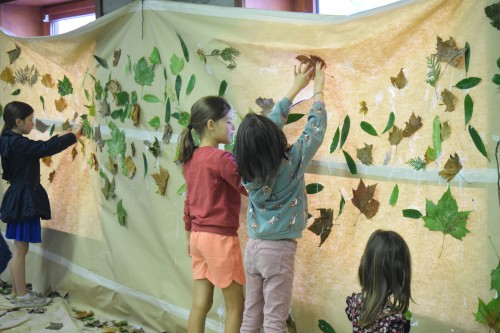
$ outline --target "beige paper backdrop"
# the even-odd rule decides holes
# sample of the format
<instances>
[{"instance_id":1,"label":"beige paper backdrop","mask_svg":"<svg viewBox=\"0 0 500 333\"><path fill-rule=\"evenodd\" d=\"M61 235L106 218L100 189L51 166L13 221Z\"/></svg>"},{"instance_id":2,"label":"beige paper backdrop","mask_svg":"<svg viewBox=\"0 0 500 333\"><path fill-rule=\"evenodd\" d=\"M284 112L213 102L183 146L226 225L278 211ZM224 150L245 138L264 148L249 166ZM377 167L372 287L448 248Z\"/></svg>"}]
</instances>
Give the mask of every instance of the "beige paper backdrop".
<instances>
[{"instance_id":1,"label":"beige paper backdrop","mask_svg":"<svg viewBox=\"0 0 500 333\"><path fill-rule=\"evenodd\" d=\"M104 139L110 139L108 124L112 120L126 135L128 157L133 142L136 152L132 158L138 170L131 180L118 171L115 176L117 197L106 201L101 192L104 182L90 161L94 153L100 169L111 179L112 175L105 166L108 161L107 146L101 152L92 138L76 145L77 155L73 161L70 149L55 157L50 167L42 166L42 182L51 196L53 219L44 223L42 246L31 246L27 279L39 290L52 289L69 293L70 303L97 311L97 316L127 319L152 331L184 332L191 302L192 279L182 220L183 195L175 194L185 181L174 161L177 137L183 127L172 117L173 134L171 144L162 143L167 97L171 102L171 113L186 111L201 96L218 93L221 81L227 81L226 97L241 117L250 110L260 111L254 100L259 97L280 99L290 86L297 54L321 56L329 66L325 100L329 114L329 125L323 146L315 157L306 181L324 184L324 191L309 196L309 212L317 218L319 208L332 208L337 216L341 193L347 201L344 210L323 246L319 248L319 237L307 230L299 244L292 309L299 332L318 332L318 319L328 320L338 332L350 332L350 325L344 313L345 297L358 290L357 269L367 238L378 228L396 230L408 241L413 261L413 299L410 308L417 324L411 332L487 332L487 328L474 321L479 297L490 301L490 272L499 262L494 250L500 246L499 209L496 185L495 145L500 134L499 93L490 78L500 71L495 64L500 52L500 31L493 29L483 9L494 1L452 0L407 1L346 18L315 15L191 5L161 1L139 1L110 14L81 29L58 37L26 39L0 35L0 67L17 70L34 64L42 76L49 73L56 83L67 75L75 91L66 98L69 106L61 113L55 109L54 100L60 98L57 88L47 88L39 81L33 86L2 84L0 105L16 99L25 101L36 107L35 117L50 125L56 124L56 134L66 119L72 121L75 113L87 115L93 102L99 112L99 103L95 98L94 77L104 87L110 78L119 82L124 91L138 93L141 110L139 126L99 114L89 117L92 126L100 126ZM436 37L454 38L461 49L468 41L471 47L469 75L482 78L482 82L469 92L474 101L474 114L471 122L485 142L490 162L478 152L464 127L463 100L467 92L451 87L466 75L463 64L456 69L441 63L444 73L435 90L426 81L426 57L436 52ZM445 235L442 255L443 234L425 229L423 221L403 218L401 210L411 208L425 212L425 199L437 202L448 186L437 174L456 151L465 169L456 177L449 185L461 211L472 210L466 226L471 232L461 241ZM405 161L423 154L432 141L432 121L436 115L451 125L451 137L444 141L441 157L424 171L414 171ZM425 124L416 134L392 148L387 133L374 138L361 130L359 123L366 120L381 133L391 112L396 113L395 125L402 129L413 111ZM375 197L381 204L377 215L369 220L358 211L349 200L361 177L366 185L378 184ZM350 175L341 152L328 153L333 136L347 114L351 120L351 130L344 148L357 161L358 175ZM134 66L142 56L148 61L155 46L162 60L155 67L153 84L142 88L134 79ZM201 48L207 54L228 47L240 50L235 69L229 70L220 57L207 57L205 65L196 53ZM160 165L171 173L165 196L158 195L152 174L159 172ZM180 75L182 82L178 101L170 62L174 54L185 62ZM224 303L218 291L206 328L218 333L221 319L216 312ZM373 166L364 166L354 156L363 143L373 144ZM439 94L445 87L457 95L456 110L446 114ZM402 67L409 84L401 91L392 86L390 80ZM304 119L285 128L290 141L299 134L304 124ZM156 140L160 140L161 155L156 159L143 142ZM117 204L120 199L126 212L126 227L118 225ZM240 237L243 249L246 239L245 202L242 207ZM17 45L21 48L21 56L11 65L6 52ZM395 183L401 191L395 208L387 204ZM197 79L193 90L188 96L185 89L192 74ZM161 103L149 103L140 97L146 94L157 96ZM311 102L305 101L291 112L306 112ZM114 50L122 49L118 66L112 66ZM304 90L296 100L311 98L312 86ZM162 125L157 131L148 122L157 115ZM187 61L176 33L182 37L190 56ZM42 133L33 130L32 138L48 139L49 131ZM360 102L365 101L369 110L366 115L359 114ZM92 55L107 60L108 68L101 67ZM107 98L111 111L118 110L110 93ZM49 182L49 173L55 170L54 180ZM10 95L16 88L21 90L18 96ZM39 96L45 98L44 110ZM387 154L391 159L384 165Z\"/></svg>"}]
</instances>

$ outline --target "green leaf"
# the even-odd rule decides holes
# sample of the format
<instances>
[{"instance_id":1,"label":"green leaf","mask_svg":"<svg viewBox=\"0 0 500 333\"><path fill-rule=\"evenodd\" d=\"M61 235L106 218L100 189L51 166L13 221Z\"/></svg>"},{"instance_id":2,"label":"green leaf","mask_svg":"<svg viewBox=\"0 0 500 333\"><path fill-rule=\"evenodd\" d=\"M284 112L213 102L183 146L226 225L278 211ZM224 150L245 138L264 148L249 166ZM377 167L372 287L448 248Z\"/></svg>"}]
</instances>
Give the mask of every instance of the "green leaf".
<instances>
[{"instance_id":1,"label":"green leaf","mask_svg":"<svg viewBox=\"0 0 500 333\"><path fill-rule=\"evenodd\" d=\"M179 196L184 194L185 193L186 193L187 188L187 184L185 183L183 184L182 184L176 192L176 196Z\"/></svg>"},{"instance_id":2,"label":"green leaf","mask_svg":"<svg viewBox=\"0 0 500 333\"><path fill-rule=\"evenodd\" d=\"M11 94L12 96L16 96L20 94L21 90L22 89L18 89L14 90Z\"/></svg>"},{"instance_id":3,"label":"green leaf","mask_svg":"<svg viewBox=\"0 0 500 333\"><path fill-rule=\"evenodd\" d=\"M65 96L73 93L73 88L71 83L68 78L64 75L64 77L62 81L60 80L58 80L58 91L61 96Z\"/></svg>"},{"instance_id":4,"label":"green leaf","mask_svg":"<svg viewBox=\"0 0 500 333\"><path fill-rule=\"evenodd\" d=\"M45 106L44 97L42 96L40 96L40 100L42 104L42 108L44 112L45 110ZM3 115L3 111L2 109L2 113Z\"/></svg>"},{"instance_id":5,"label":"green leaf","mask_svg":"<svg viewBox=\"0 0 500 333\"><path fill-rule=\"evenodd\" d=\"M129 96L128 92L124 91L122 91L115 94L117 107L118 106L122 106L125 105L129 103Z\"/></svg>"},{"instance_id":6,"label":"green leaf","mask_svg":"<svg viewBox=\"0 0 500 333\"><path fill-rule=\"evenodd\" d=\"M161 125L161 124L160 120L158 116L155 116L147 123L156 130L158 130L158 129Z\"/></svg>"},{"instance_id":7,"label":"green leaf","mask_svg":"<svg viewBox=\"0 0 500 333\"><path fill-rule=\"evenodd\" d=\"M189 123L190 119L190 113L183 111L178 114L178 123L182 126L186 127Z\"/></svg>"},{"instance_id":8,"label":"green leaf","mask_svg":"<svg viewBox=\"0 0 500 333\"><path fill-rule=\"evenodd\" d=\"M336 218L337 220L338 218L342 213L345 205L345 199L342 194L341 192L341 198L339 206L339 212Z\"/></svg>"},{"instance_id":9,"label":"green leaf","mask_svg":"<svg viewBox=\"0 0 500 333\"><path fill-rule=\"evenodd\" d=\"M123 159L125 158L126 146L125 137L125 133L118 128L111 120L108 125L111 131L111 139L106 140L105 142L108 148L108 152L109 156L115 158L119 156Z\"/></svg>"},{"instance_id":10,"label":"green leaf","mask_svg":"<svg viewBox=\"0 0 500 333\"><path fill-rule=\"evenodd\" d=\"M156 64L161 64L161 60L158 48L156 47L154 47L152 52L150 56L149 55L149 60L151 64L155 65Z\"/></svg>"},{"instance_id":11,"label":"green leaf","mask_svg":"<svg viewBox=\"0 0 500 333\"><path fill-rule=\"evenodd\" d=\"M468 93L465 97L464 101L465 119L465 125L467 125L471 119L471 118L473 114L473 103L472 99Z\"/></svg>"},{"instance_id":12,"label":"green leaf","mask_svg":"<svg viewBox=\"0 0 500 333\"><path fill-rule=\"evenodd\" d=\"M315 194L321 192L324 188L325 187L321 184L317 183L313 183L306 185L306 193L309 194Z\"/></svg>"},{"instance_id":13,"label":"green leaf","mask_svg":"<svg viewBox=\"0 0 500 333\"><path fill-rule=\"evenodd\" d=\"M417 219L421 218L422 217L422 213L420 211L413 209L404 209L403 211L402 209L403 216L408 218Z\"/></svg>"},{"instance_id":14,"label":"green leaf","mask_svg":"<svg viewBox=\"0 0 500 333\"><path fill-rule=\"evenodd\" d=\"M175 83L175 87L176 95L177 100L179 100L180 96L180 92L182 87L182 79L180 75L177 75Z\"/></svg>"},{"instance_id":15,"label":"green leaf","mask_svg":"<svg viewBox=\"0 0 500 333\"><path fill-rule=\"evenodd\" d=\"M220 84L218 96L223 96L225 94L227 87L227 83L224 79Z\"/></svg>"},{"instance_id":16,"label":"green leaf","mask_svg":"<svg viewBox=\"0 0 500 333\"><path fill-rule=\"evenodd\" d=\"M146 155L143 151L142 155L143 154L144 171L144 179L147 176L148 172L148 164Z\"/></svg>"},{"instance_id":17,"label":"green leaf","mask_svg":"<svg viewBox=\"0 0 500 333\"><path fill-rule=\"evenodd\" d=\"M468 129L471 137L476 147L481 153L484 156L489 160L489 158L487 155L487 153L483 142L477 131L470 125L469 125Z\"/></svg>"},{"instance_id":18,"label":"green leaf","mask_svg":"<svg viewBox=\"0 0 500 333\"><path fill-rule=\"evenodd\" d=\"M408 162L407 160L407 164L411 166L416 170L418 171L419 170L425 169L426 165L426 163L421 157L417 157L415 158L411 158ZM434 153L434 150L432 150L431 153ZM430 146L428 149L429 150ZM435 158L434 159L435 161Z\"/></svg>"},{"instance_id":19,"label":"green leaf","mask_svg":"<svg viewBox=\"0 0 500 333\"><path fill-rule=\"evenodd\" d=\"M164 119L167 124L170 122L171 114L171 108L170 99L168 98L166 103L165 112L165 117Z\"/></svg>"},{"instance_id":20,"label":"green leaf","mask_svg":"<svg viewBox=\"0 0 500 333\"><path fill-rule=\"evenodd\" d=\"M499 292L500 294L500 261L495 270L494 268L494 270L491 271L491 290L496 290L498 294Z\"/></svg>"},{"instance_id":21,"label":"green leaf","mask_svg":"<svg viewBox=\"0 0 500 333\"><path fill-rule=\"evenodd\" d=\"M378 135L374 127L370 124L368 122L362 121L360 124L361 129L367 133L373 136L378 136Z\"/></svg>"},{"instance_id":22,"label":"green leaf","mask_svg":"<svg viewBox=\"0 0 500 333\"><path fill-rule=\"evenodd\" d=\"M432 86L435 87L437 82L439 79L441 75L441 68L439 63L435 54L431 54L431 56L427 57L426 58L427 62L427 66L429 70L427 74L427 78L426 83L428 83Z\"/></svg>"},{"instance_id":23,"label":"green leaf","mask_svg":"<svg viewBox=\"0 0 500 333\"><path fill-rule=\"evenodd\" d=\"M100 65L106 69L108 69L108 65L106 61L102 58L96 55L93 55L94 57Z\"/></svg>"},{"instance_id":24,"label":"green leaf","mask_svg":"<svg viewBox=\"0 0 500 333\"><path fill-rule=\"evenodd\" d=\"M469 65L470 59L470 55L471 51L470 46L468 42L466 42L465 45L465 63L466 77L468 74Z\"/></svg>"},{"instance_id":25,"label":"green leaf","mask_svg":"<svg viewBox=\"0 0 500 333\"><path fill-rule=\"evenodd\" d=\"M184 42L181 36L177 33L176 33L181 45L182 50L184 57L185 58L188 63L189 61L189 53L185 43Z\"/></svg>"},{"instance_id":26,"label":"green leaf","mask_svg":"<svg viewBox=\"0 0 500 333\"><path fill-rule=\"evenodd\" d=\"M52 136L54 132L55 128L55 124L53 124L50 130L50 134L48 135Z\"/></svg>"},{"instance_id":27,"label":"green leaf","mask_svg":"<svg viewBox=\"0 0 500 333\"><path fill-rule=\"evenodd\" d=\"M494 76L492 78L492 82L496 84L496 85L500 85L500 74L494 74Z\"/></svg>"},{"instance_id":28,"label":"green leaf","mask_svg":"<svg viewBox=\"0 0 500 333\"><path fill-rule=\"evenodd\" d=\"M161 101L157 96L150 94L146 94L143 96L143 100L149 103L161 103Z\"/></svg>"},{"instance_id":29,"label":"green leaf","mask_svg":"<svg viewBox=\"0 0 500 333\"><path fill-rule=\"evenodd\" d=\"M170 59L170 69L173 75L175 76L179 74L184 68L184 60L176 55L174 53Z\"/></svg>"},{"instance_id":30,"label":"green leaf","mask_svg":"<svg viewBox=\"0 0 500 333\"><path fill-rule=\"evenodd\" d=\"M350 172L352 173L350 174L357 174L357 168L355 163L351 156L344 150L342 150L343 153L347 164Z\"/></svg>"},{"instance_id":31,"label":"green leaf","mask_svg":"<svg viewBox=\"0 0 500 333\"><path fill-rule=\"evenodd\" d=\"M132 106L133 108L132 104L127 104L123 113L122 119L123 118L122 122L123 122L125 118L130 118L130 117L132 110Z\"/></svg>"},{"instance_id":32,"label":"green leaf","mask_svg":"<svg viewBox=\"0 0 500 333\"><path fill-rule=\"evenodd\" d=\"M456 84L455 87L462 90L473 88L481 82L481 78L475 77L471 77L463 79Z\"/></svg>"},{"instance_id":33,"label":"green leaf","mask_svg":"<svg viewBox=\"0 0 500 333\"><path fill-rule=\"evenodd\" d=\"M287 119L286 124L290 124L299 120L304 116L304 114L294 113L290 113Z\"/></svg>"},{"instance_id":34,"label":"green leaf","mask_svg":"<svg viewBox=\"0 0 500 333\"><path fill-rule=\"evenodd\" d=\"M121 226L125 226L126 224L126 212L123 207L123 202L122 204L123 199L120 199L117 204L117 208L118 222Z\"/></svg>"},{"instance_id":35,"label":"green leaf","mask_svg":"<svg viewBox=\"0 0 500 333\"><path fill-rule=\"evenodd\" d=\"M339 142L340 132L339 126L338 126L333 138L332 141L330 148L330 153L333 153L337 148Z\"/></svg>"},{"instance_id":36,"label":"green leaf","mask_svg":"<svg viewBox=\"0 0 500 333\"><path fill-rule=\"evenodd\" d=\"M497 62L497 66L500 70L500 57L498 58L496 64Z\"/></svg>"},{"instance_id":37,"label":"green leaf","mask_svg":"<svg viewBox=\"0 0 500 333\"><path fill-rule=\"evenodd\" d=\"M347 138L349 132L350 126L350 119L349 115L346 115L342 128L341 135L340 144L339 148L342 148ZM345 156L345 153L344 154Z\"/></svg>"},{"instance_id":38,"label":"green leaf","mask_svg":"<svg viewBox=\"0 0 500 333\"><path fill-rule=\"evenodd\" d=\"M131 97L131 103L132 105L136 105L138 102L138 96L135 90L133 92L132 90Z\"/></svg>"},{"instance_id":39,"label":"green leaf","mask_svg":"<svg viewBox=\"0 0 500 333\"><path fill-rule=\"evenodd\" d=\"M435 116L434 120L433 121L433 147L435 151L437 157L439 157L441 152L441 145L442 141L441 136L441 124L439 118L439 116Z\"/></svg>"},{"instance_id":40,"label":"green leaf","mask_svg":"<svg viewBox=\"0 0 500 333\"><path fill-rule=\"evenodd\" d=\"M383 134L390 130L391 129L393 125L395 120L395 116L394 112L391 112L386 126L382 133Z\"/></svg>"},{"instance_id":41,"label":"green leaf","mask_svg":"<svg viewBox=\"0 0 500 333\"><path fill-rule=\"evenodd\" d=\"M192 74L189 80L186 90L186 96L189 96L190 94L193 90L196 82L196 78L194 74Z\"/></svg>"},{"instance_id":42,"label":"green leaf","mask_svg":"<svg viewBox=\"0 0 500 333\"><path fill-rule=\"evenodd\" d=\"M127 59L127 64L125 68L125 75L129 75L131 73L132 69L132 67L130 55L127 55L128 61Z\"/></svg>"},{"instance_id":43,"label":"green leaf","mask_svg":"<svg viewBox=\"0 0 500 333\"><path fill-rule=\"evenodd\" d=\"M411 320L412 316L412 312L408 309L404 314L404 316L407 320Z\"/></svg>"},{"instance_id":44,"label":"green leaf","mask_svg":"<svg viewBox=\"0 0 500 333\"><path fill-rule=\"evenodd\" d=\"M142 86L151 86L154 80L154 65L148 66L146 59L143 57L138 60L138 62L133 66L134 74L134 78L135 82Z\"/></svg>"},{"instance_id":45,"label":"green leaf","mask_svg":"<svg viewBox=\"0 0 500 333\"><path fill-rule=\"evenodd\" d=\"M89 93L87 89L84 89L85 96L87 101L91 100L90 99Z\"/></svg>"},{"instance_id":46,"label":"green leaf","mask_svg":"<svg viewBox=\"0 0 500 333\"><path fill-rule=\"evenodd\" d=\"M322 332L327 333L336 333L336 331L334 329L327 321L320 319L318 322L318 326L321 330Z\"/></svg>"},{"instance_id":47,"label":"green leaf","mask_svg":"<svg viewBox=\"0 0 500 333\"><path fill-rule=\"evenodd\" d=\"M493 299L486 305L482 299L478 297L478 311L474 314L477 321L486 325L492 329L496 332L500 332L500 298Z\"/></svg>"},{"instance_id":48,"label":"green leaf","mask_svg":"<svg viewBox=\"0 0 500 333\"><path fill-rule=\"evenodd\" d=\"M88 139L90 138L92 133L92 129L88 120L88 118L86 114L84 114L79 117L82 119L83 125L83 131Z\"/></svg>"},{"instance_id":49,"label":"green leaf","mask_svg":"<svg viewBox=\"0 0 500 333\"><path fill-rule=\"evenodd\" d=\"M392 193L389 200L389 204L392 206L395 206L396 202L397 203L399 195L399 189L397 184L396 184L393 189Z\"/></svg>"}]
</instances>

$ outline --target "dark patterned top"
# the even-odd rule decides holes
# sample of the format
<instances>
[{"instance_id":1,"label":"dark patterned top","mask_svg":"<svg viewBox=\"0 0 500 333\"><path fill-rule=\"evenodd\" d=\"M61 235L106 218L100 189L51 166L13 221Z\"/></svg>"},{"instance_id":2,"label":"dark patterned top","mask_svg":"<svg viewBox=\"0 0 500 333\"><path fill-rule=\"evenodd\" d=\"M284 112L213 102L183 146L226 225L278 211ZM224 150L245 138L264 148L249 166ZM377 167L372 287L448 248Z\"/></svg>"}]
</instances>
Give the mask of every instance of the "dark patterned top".
<instances>
[{"instance_id":1,"label":"dark patterned top","mask_svg":"<svg viewBox=\"0 0 500 333\"><path fill-rule=\"evenodd\" d=\"M347 306L345 310L348 318L352 323L353 327L353 332L368 333L408 333L410 330L410 322L402 313L391 313L390 307L386 305L383 310L382 314L378 320L369 326L361 327L359 324L361 313L362 304L363 300L361 294L357 294L353 293L352 296L348 296L346 299Z\"/></svg>"}]
</instances>

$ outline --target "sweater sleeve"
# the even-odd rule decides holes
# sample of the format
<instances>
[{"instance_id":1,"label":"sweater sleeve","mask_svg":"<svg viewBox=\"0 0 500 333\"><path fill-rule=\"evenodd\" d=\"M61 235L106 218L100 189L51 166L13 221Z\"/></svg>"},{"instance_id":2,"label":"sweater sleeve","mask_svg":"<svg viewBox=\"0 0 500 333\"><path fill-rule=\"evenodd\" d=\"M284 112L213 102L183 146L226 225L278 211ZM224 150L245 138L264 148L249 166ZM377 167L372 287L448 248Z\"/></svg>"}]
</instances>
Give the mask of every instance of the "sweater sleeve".
<instances>
[{"instance_id":1,"label":"sweater sleeve","mask_svg":"<svg viewBox=\"0 0 500 333\"><path fill-rule=\"evenodd\" d=\"M220 166L221 166L219 170L220 172L219 176L224 179L233 187L243 195L248 196L248 194L244 186L242 185L241 178L238 172L236 162L232 154L228 152L224 152L221 157Z\"/></svg>"},{"instance_id":2,"label":"sweater sleeve","mask_svg":"<svg viewBox=\"0 0 500 333\"><path fill-rule=\"evenodd\" d=\"M31 140L23 136L19 136L11 145L10 149L21 157L33 157L40 158L54 155L64 150L70 146L76 143L77 140L75 135L72 133L68 133L61 136L55 136L46 141L37 141Z\"/></svg>"},{"instance_id":3,"label":"sweater sleeve","mask_svg":"<svg viewBox=\"0 0 500 333\"><path fill-rule=\"evenodd\" d=\"M301 135L297 140L299 147L302 147L302 165L307 167L324 140L327 124L327 114L324 103L319 101L315 101L312 106L308 114L308 121Z\"/></svg>"},{"instance_id":4,"label":"sweater sleeve","mask_svg":"<svg viewBox=\"0 0 500 333\"><path fill-rule=\"evenodd\" d=\"M283 128L286 123L290 110L292 102L287 98L286 97L282 99L277 103L276 103L274 107L267 117L273 121L278 127Z\"/></svg>"}]
</instances>

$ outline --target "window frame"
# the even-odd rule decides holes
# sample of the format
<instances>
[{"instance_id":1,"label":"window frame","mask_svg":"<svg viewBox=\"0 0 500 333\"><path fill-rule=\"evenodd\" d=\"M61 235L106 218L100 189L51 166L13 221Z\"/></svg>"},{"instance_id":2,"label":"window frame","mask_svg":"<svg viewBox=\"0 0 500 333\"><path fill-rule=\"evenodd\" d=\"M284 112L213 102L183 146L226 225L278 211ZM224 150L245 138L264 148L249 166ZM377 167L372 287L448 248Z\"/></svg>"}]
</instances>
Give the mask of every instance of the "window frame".
<instances>
[{"instance_id":1,"label":"window frame","mask_svg":"<svg viewBox=\"0 0 500 333\"><path fill-rule=\"evenodd\" d=\"M43 18L45 18L47 14L49 19L47 22L43 21L43 27L42 31L45 36L50 36L50 28L53 21L78 16L89 14L96 14L96 8L94 0L85 0L81 1L58 5L42 7L41 13Z\"/></svg>"}]
</instances>

